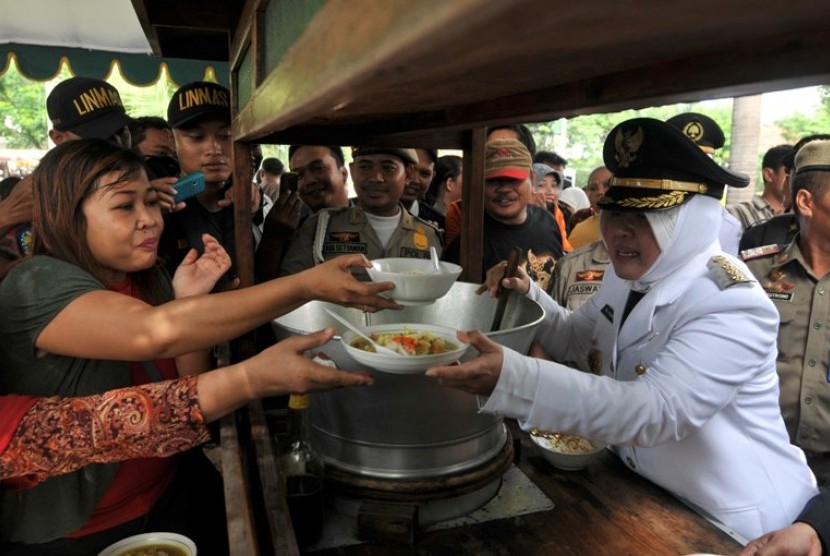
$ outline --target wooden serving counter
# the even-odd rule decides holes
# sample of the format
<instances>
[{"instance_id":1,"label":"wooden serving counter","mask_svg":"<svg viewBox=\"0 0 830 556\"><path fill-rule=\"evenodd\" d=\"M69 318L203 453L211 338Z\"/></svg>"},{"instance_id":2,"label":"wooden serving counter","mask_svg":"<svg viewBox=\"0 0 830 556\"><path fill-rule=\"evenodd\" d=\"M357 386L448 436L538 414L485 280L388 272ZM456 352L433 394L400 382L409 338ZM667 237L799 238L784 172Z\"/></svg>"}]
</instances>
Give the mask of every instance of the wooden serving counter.
<instances>
[{"instance_id":1,"label":"wooden serving counter","mask_svg":"<svg viewBox=\"0 0 830 556\"><path fill-rule=\"evenodd\" d=\"M320 556L409 554L498 555L510 554L533 555L682 555L696 553L734 555L742 548L738 542L667 492L628 469L608 450L582 471L560 471L549 465L538 452L528 434L520 430L514 421L508 419L507 426L517 446L515 464L555 505L553 509L451 528L417 533L413 544L374 542L308 552ZM255 454L242 457L258 464L248 476L249 487L226 485L233 554L299 554L290 531L282 497L276 496L276 481L270 439L256 438L268 433L257 403L249 406L250 423L244 423L240 433L252 432ZM234 481L245 473L234 467L225 478ZM260 531L245 531L245 519L252 519L251 527ZM245 536L259 546L246 543ZM223 444L230 439L223 435ZM271 533L261 531L265 526Z\"/></svg>"}]
</instances>

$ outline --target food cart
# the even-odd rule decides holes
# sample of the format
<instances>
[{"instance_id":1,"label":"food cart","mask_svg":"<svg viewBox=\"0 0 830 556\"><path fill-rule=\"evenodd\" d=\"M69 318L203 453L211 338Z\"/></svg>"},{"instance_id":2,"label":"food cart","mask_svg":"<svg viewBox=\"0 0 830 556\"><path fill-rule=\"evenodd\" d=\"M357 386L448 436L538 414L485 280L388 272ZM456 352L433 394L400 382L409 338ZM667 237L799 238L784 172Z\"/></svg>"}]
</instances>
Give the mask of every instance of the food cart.
<instances>
[{"instance_id":1,"label":"food cart","mask_svg":"<svg viewBox=\"0 0 830 556\"><path fill-rule=\"evenodd\" d=\"M279 0L211 0L171 3L131 0L156 55L186 58L227 55L231 71L236 182L251 181L250 148L253 143L369 145L381 142L397 146L463 149L464 153L464 212L461 280L480 274L482 237L484 126L504 123L542 121L582 114L761 92L830 82L829 2L806 0L784 6L767 0L677 0L670 2L639 0L566 2L562 0L377 0L283 2ZM526 436L512 425L518 468L556 503L552 510L419 535L414 551L490 554L517 553L598 554L736 552L736 541L659 488L639 478L608 454L583 473L554 472L534 456ZM222 448L232 552L240 555L297 553L284 502L278 491L270 434L261 404L253 404L223 422ZM235 188L238 266L244 286L254 282L248 188ZM338 554L386 554L382 543L339 548ZM251 349L244 339L236 347L239 357Z\"/></svg>"}]
</instances>

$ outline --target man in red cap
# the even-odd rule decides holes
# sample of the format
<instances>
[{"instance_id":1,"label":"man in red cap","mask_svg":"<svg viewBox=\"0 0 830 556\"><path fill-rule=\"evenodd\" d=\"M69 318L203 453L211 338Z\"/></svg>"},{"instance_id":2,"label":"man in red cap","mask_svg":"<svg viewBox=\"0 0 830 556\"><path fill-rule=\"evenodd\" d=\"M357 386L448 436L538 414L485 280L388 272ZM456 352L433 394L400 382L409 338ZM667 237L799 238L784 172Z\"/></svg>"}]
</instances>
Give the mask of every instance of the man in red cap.
<instances>
[{"instance_id":1,"label":"man in red cap","mask_svg":"<svg viewBox=\"0 0 830 556\"><path fill-rule=\"evenodd\" d=\"M524 257L520 264L543 289L547 286L556 261L563 255L561 234L554 216L544 208L529 204L533 191L532 159L529 150L519 141L512 138L488 141L485 153L485 168L483 269L487 269L506 258L512 246L523 249ZM448 261L458 263L460 256L460 238L456 238L447 248L443 258Z\"/></svg>"}]
</instances>

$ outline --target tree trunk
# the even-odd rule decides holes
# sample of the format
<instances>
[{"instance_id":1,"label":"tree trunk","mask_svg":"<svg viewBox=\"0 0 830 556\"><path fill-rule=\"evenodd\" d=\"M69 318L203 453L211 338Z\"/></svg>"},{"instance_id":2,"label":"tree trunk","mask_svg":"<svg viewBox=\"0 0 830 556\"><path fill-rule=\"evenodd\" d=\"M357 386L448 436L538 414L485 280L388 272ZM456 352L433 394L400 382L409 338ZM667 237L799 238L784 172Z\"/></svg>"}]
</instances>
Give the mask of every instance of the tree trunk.
<instances>
[{"instance_id":1,"label":"tree trunk","mask_svg":"<svg viewBox=\"0 0 830 556\"><path fill-rule=\"evenodd\" d=\"M760 135L761 95L754 95L734 98L733 103L731 138L730 169L748 175L751 179L749 187L744 188L727 188L726 204L729 205L750 200L755 193Z\"/></svg>"}]
</instances>

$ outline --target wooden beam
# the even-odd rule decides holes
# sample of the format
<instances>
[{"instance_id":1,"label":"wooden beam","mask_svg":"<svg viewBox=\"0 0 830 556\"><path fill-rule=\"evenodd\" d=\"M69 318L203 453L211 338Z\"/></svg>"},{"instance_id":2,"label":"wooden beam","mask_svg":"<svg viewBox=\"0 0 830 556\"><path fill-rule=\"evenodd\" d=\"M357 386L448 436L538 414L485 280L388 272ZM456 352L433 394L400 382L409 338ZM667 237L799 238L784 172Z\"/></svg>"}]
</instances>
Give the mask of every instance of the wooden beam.
<instances>
[{"instance_id":1,"label":"wooden beam","mask_svg":"<svg viewBox=\"0 0 830 556\"><path fill-rule=\"evenodd\" d=\"M543 121L580 114L765 91L825 82L830 76L827 55L830 38L823 25L830 17L830 4L823 0L805 0L785 11L765 0L679 0L668 5L640 0L628 0L611 5L599 0L587 0L578 6L560 0L521 0L481 3L469 0L434 6L428 2L369 4L332 2L325 5L276 68L263 81L233 126L237 138L255 141L303 127L302 134L316 126L331 132L343 127L346 134L393 135L416 131L452 130L517 121ZM364 7L373 17L359 18L353 14Z\"/></svg>"},{"instance_id":2,"label":"wooden beam","mask_svg":"<svg viewBox=\"0 0 830 556\"><path fill-rule=\"evenodd\" d=\"M483 268L483 252L482 248L484 240L483 222L484 206L484 166L486 135L485 128L478 128L465 133L464 140L462 197L463 201L462 223L460 239L460 264L463 270L459 280L468 282L479 283Z\"/></svg>"},{"instance_id":3,"label":"wooden beam","mask_svg":"<svg viewBox=\"0 0 830 556\"><path fill-rule=\"evenodd\" d=\"M830 83L830 61L826 54L830 49L830 35L822 25L768 39L757 45L738 47L726 52L705 52L695 58L648 65L625 71L562 84L547 88L521 92L485 101L460 104L457 99L447 99L448 106L438 110L427 110L405 115L379 112L385 107L378 105L376 114L363 114L334 119L319 118L275 133L274 137L308 137L317 128L335 136L350 138L365 136L405 137L415 134L446 134L476 126L486 126L504 123L546 121L589 113L608 112L665 104L753 94L774 90Z\"/></svg>"},{"instance_id":4,"label":"wooden beam","mask_svg":"<svg viewBox=\"0 0 830 556\"><path fill-rule=\"evenodd\" d=\"M235 414L222 418L220 428L221 457L230 551L231 556L259 556L259 551L255 528L249 489L250 483Z\"/></svg>"},{"instance_id":5,"label":"wooden beam","mask_svg":"<svg viewBox=\"0 0 830 556\"><path fill-rule=\"evenodd\" d=\"M262 548L263 553L271 553L275 556L297 556L299 551L281 481L278 480L279 472L271 433L268 427L262 405L259 401L248 405L251 427L251 433L256 454L256 461L261 484L265 513L260 521L266 522L270 535L272 546Z\"/></svg>"},{"instance_id":6,"label":"wooden beam","mask_svg":"<svg viewBox=\"0 0 830 556\"><path fill-rule=\"evenodd\" d=\"M437 28L452 29L522 4L527 0L502 0L496 3L485 0L456 0L452 2L433 0L376 2L364 0L360 2L328 2L318 13L281 63L269 75L235 122L235 136L246 140L288 127L291 122L286 125L274 124L275 119L297 121L312 117L317 113L348 106L351 96L372 85L366 81L356 89L352 89L355 83L370 79L378 63L399 56L410 56L415 52L426 54L431 46L423 40Z\"/></svg>"}]
</instances>

